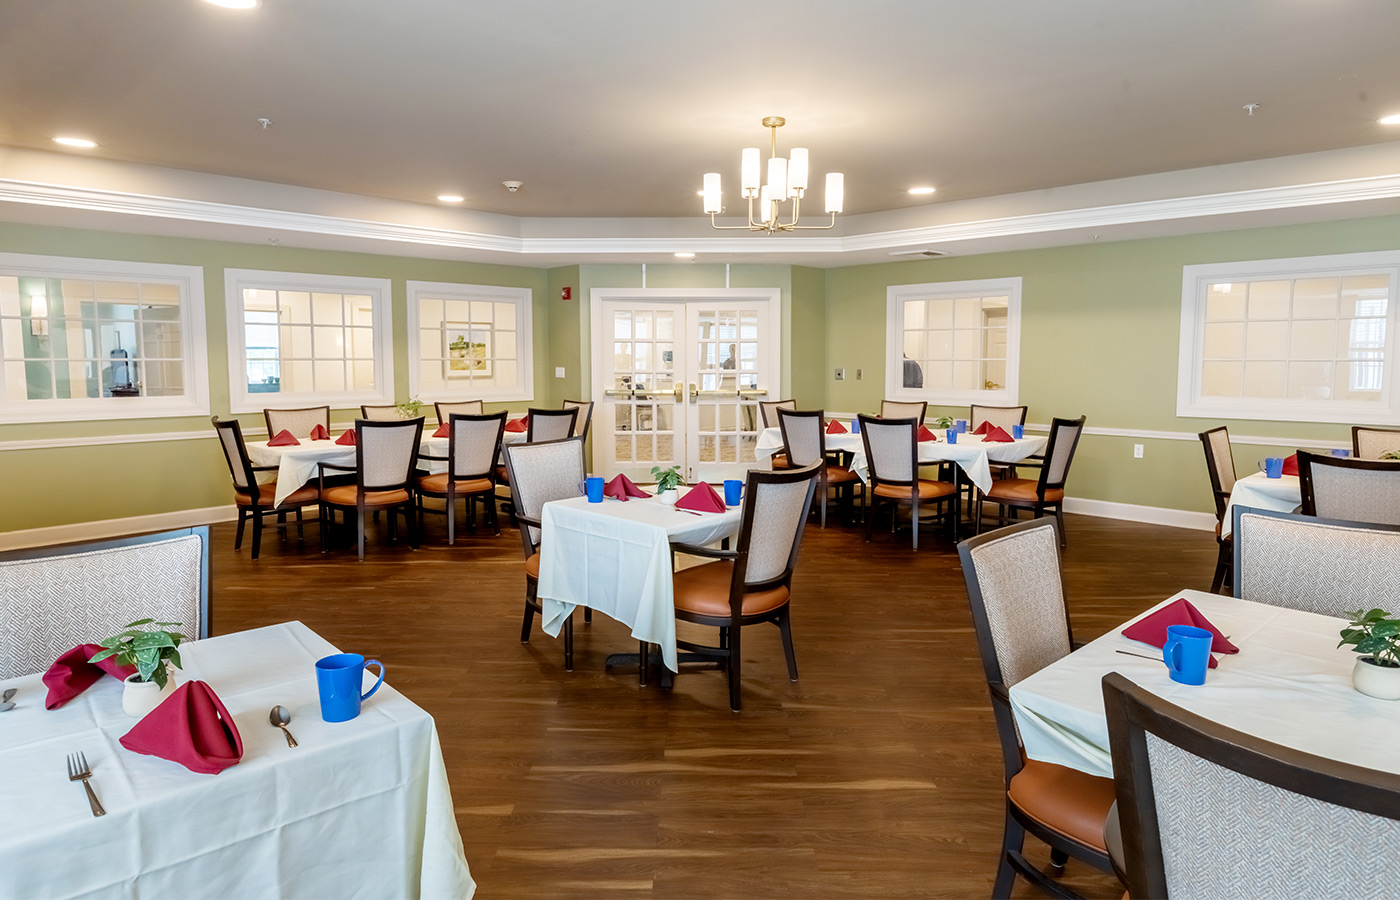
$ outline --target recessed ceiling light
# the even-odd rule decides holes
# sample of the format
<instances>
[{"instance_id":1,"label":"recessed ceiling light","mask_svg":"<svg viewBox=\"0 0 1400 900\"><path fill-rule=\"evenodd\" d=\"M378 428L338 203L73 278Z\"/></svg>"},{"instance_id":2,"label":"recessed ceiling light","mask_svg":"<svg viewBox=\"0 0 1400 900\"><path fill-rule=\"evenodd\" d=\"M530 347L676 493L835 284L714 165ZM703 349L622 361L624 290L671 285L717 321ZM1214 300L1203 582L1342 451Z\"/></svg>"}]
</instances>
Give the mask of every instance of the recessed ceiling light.
<instances>
[{"instance_id":1,"label":"recessed ceiling light","mask_svg":"<svg viewBox=\"0 0 1400 900\"><path fill-rule=\"evenodd\" d=\"M697 255L693 252L675 252L674 255L677 258L686 259L690 259L695 257Z\"/></svg>"},{"instance_id":2,"label":"recessed ceiling light","mask_svg":"<svg viewBox=\"0 0 1400 900\"><path fill-rule=\"evenodd\" d=\"M931 186L921 186L908 189L908 193L912 195L927 195L935 193L936 188Z\"/></svg>"},{"instance_id":3,"label":"recessed ceiling light","mask_svg":"<svg viewBox=\"0 0 1400 900\"><path fill-rule=\"evenodd\" d=\"M444 203L460 203L464 201L464 197L458 195L448 194L442 194L437 196L437 200Z\"/></svg>"},{"instance_id":4,"label":"recessed ceiling light","mask_svg":"<svg viewBox=\"0 0 1400 900\"><path fill-rule=\"evenodd\" d=\"M53 139L54 142L64 146L86 149L96 148L98 146L96 142L86 139L74 137L61 136Z\"/></svg>"},{"instance_id":5,"label":"recessed ceiling light","mask_svg":"<svg viewBox=\"0 0 1400 900\"><path fill-rule=\"evenodd\" d=\"M1378 123L1384 125L1400 125L1400 114L1391 114L1378 119Z\"/></svg>"},{"instance_id":6,"label":"recessed ceiling light","mask_svg":"<svg viewBox=\"0 0 1400 900\"><path fill-rule=\"evenodd\" d=\"M241 10L245 10L257 8L261 5L261 0L205 0L210 4L225 8Z\"/></svg>"}]
</instances>

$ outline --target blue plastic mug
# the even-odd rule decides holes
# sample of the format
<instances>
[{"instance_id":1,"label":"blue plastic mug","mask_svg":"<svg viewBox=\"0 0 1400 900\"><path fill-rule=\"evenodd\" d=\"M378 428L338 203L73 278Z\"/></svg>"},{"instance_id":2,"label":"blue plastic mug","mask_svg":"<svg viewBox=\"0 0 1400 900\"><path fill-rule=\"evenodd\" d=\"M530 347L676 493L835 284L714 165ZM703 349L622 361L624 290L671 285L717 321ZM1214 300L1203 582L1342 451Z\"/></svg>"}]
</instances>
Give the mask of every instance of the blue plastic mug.
<instances>
[{"instance_id":1,"label":"blue plastic mug","mask_svg":"<svg viewBox=\"0 0 1400 900\"><path fill-rule=\"evenodd\" d=\"M743 481L735 479L728 479L723 482L725 504L730 507L738 505L742 500Z\"/></svg>"},{"instance_id":2,"label":"blue plastic mug","mask_svg":"<svg viewBox=\"0 0 1400 900\"><path fill-rule=\"evenodd\" d=\"M601 503L604 496L604 479L601 477L589 477L585 479L585 491L589 503Z\"/></svg>"},{"instance_id":3,"label":"blue plastic mug","mask_svg":"<svg viewBox=\"0 0 1400 900\"><path fill-rule=\"evenodd\" d=\"M1338 448L1333 448L1330 452L1333 457L1343 458L1347 458L1351 455L1349 450Z\"/></svg>"},{"instance_id":4,"label":"blue plastic mug","mask_svg":"<svg viewBox=\"0 0 1400 900\"><path fill-rule=\"evenodd\" d=\"M860 434L859 418L851 419L850 428L850 433L855 434Z\"/></svg>"},{"instance_id":5,"label":"blue plastic mug","mask_svg":"<svg viewBox=\"0 0 1400 900\"><path fill-rule=\"evenodd\" d=\"M958 433L966 433L968 430L968 421L964 419L957 419L955 422L955 428Z\"/></svg>"},{"instance_id":6,"label":"blue plastic mug","mask_svg":"<svg viewBox=\"0 0 1400 900\"><path fill-rule=\"evenodd\" d=\"M373 695L384 682L385 668L378 660L368 660L359 654L343 653L319 659L315 665L323 720L327 722L341 722L351 720L359 715L362 701ZM379 681L367 692L361 695L364 670L369 666L379 666Z\"/></svg>"},{"instance_id":7,"label":"blue plastic mug","mask_svg":"<svg viewBox=\"0 0 1400 900\"><path fill-rule=\"evenodd\" d=\"M1276 479L1281 477L1284 460L1282 458L1272 457L1264 459L1261 465L1268 479Z\"/></svg>"},{"instance_id":8,"label":"blue plastic mug","mask_svg":"<svg viewBox=\"0 0 1400 900\"><path fill-rule=\"evenodd\" d=\"M945 436L948 443L953 444L957 444L958 428L954 427L946 430Z\"/></svg>"},{"instance_id":9,"label":"blue plastic mug","mask_svg":"<svg viewBox=\"0 0 1400 900\"><path fill-rule=\"evenodd\" d=\"M1172 625L1167 628L1168 637L1163 647L1163 659L1172 680L1187 685L1202 685L1205 680L1210 658L1210 652L1214 635L1209 630L1187 625Z\"/></svg>"},{"instance_id":10,"label":"blue plastic mug","mask_svg":"<svg viewBox=\"0 0 1400 900\"><path fill-rule=\"evenodd\" d=\"M1014 424L1011 430L1013 439L1020 440L1024 438L1024 426L1020 424Z\"/></svg>"}]
</instances>

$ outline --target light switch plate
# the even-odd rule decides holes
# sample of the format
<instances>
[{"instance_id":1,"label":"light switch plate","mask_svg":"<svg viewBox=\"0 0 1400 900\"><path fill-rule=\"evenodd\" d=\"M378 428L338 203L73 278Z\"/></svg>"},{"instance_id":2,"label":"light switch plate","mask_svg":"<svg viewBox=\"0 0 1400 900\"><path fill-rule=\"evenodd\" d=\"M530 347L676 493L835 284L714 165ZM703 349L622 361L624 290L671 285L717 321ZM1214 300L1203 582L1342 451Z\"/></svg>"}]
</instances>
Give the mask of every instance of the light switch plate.
<instances>
[{"instance_id":1,"label":"light switch plate","mask_svg":"<svg viewBox=\"0 0 1400 900\"><path fill-rule=\"evenodd\" d=\"M863 372L859 367L856 371L855 380L862 380Z\"/></svg>"},{"instance_id":2,"label":"light switch plate","mask_svg":"<svg viewBox=\"0 0 1400 900\"><path fill-rule=\"evenodd\" d=\"M555 377L561 379L566 377L565 371L565 367L555 367Z\"/></svg>"},{"instance_id":3,"label":"light switch plate","mask_svg":"<svg viewBox=\"0 0 1400 900\"><path fill-rule=\"evenodd\" d=\"M840 381L845 380L845 368L839 368L835 370L835 380Z\"/></svg>"},{"instance_id":4,"label":"light switch plate","mask_svg":"<svg viewBox=\"0 0 1400 900\"><path fill-rule=\"evenodd\" d=\"M1133 454L1135 458L1141 459L1144 455L1144 446L1141 444L1134 444L1134 449Z\"/></svg>"}]
</instances>

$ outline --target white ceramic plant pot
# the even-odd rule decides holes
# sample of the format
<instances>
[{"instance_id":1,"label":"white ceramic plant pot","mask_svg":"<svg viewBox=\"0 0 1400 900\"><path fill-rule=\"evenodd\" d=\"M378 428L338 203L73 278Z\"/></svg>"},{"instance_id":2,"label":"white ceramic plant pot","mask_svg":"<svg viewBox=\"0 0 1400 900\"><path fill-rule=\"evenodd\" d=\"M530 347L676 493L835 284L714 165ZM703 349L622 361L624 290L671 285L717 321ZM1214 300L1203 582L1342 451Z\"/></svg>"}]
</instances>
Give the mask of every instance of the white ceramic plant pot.
<instances>
[{"instance_id":1,"label":"white ceramic plant pot","mask_svg":"<svg viewBox=\"0 0 1400 900\"><path fill-rule=\"evenodd\" d=\"M1356 659L1352 675L1354 688L1359 692L1378 699L1389 700L1400 700L1400 667L1387 667L1374 664L1369 656Z\"/></svg>"},{"instance_id":2,"label":"white ceramic plant pot","mask_svg":"<svg viewBox=\"0 0 1400 900\"><path fill-rule=\"evenodd\" d=\"M133 717L141 718L155 709L167 697L176 690L177 686L173 668L167 664L167 679L164 689L154 682L140 682L135 680L139 675L129 676L124 682L122 704L124 712Z\"/></svg>"},{"instance_id":3,"label":"white ceramic plant pot","mask_svg":"<svg viewBox=\"0 0 1400 900\"><path fill-rule=\"evenodd\" d=\"M658 492L656 495L660 501L668 505L673 505L677 502L679 494L678 490L674 488Z\"/></svg>"}]
</instances>

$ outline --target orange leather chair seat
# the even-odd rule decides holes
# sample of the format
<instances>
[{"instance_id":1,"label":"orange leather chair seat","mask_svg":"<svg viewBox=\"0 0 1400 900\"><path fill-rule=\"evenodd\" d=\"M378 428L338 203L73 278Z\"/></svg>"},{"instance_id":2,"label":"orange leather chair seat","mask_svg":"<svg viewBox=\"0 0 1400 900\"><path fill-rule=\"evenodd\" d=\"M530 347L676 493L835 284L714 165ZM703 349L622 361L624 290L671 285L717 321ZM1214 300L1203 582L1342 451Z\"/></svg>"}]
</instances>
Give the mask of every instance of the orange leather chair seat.
<instances>
[{"instance_id":1,"label":"orange leather chair seat","mask_svg":"<svg viewBox=\"0 0 1400 900\"><path fill-rule=\"evenodd\" d=\"M525 560L525 569L527 576L532 579L538 580L540 564L540 553L536 552Z\"/></svg>"},{"instance_id":2,"label":"orange leather chair seat","mask_svg":"<svg viewBox=\"0 0 1400 900\"><path fill-rule=\"evenodd\" d=\"M936 499L940 497L952 495L956 492L953 485L945 482L920 479L918 483L920 499ZM875 487L873 491L874 496L900 499L912 499L913 492L911 486L903 485L880 484Z\"/></svg>"},{"instance_id":3,"label":"orange leather chair seat","mask_svg":"<svg viewBox=\"0 0 1400 900\"><path fill-rule=\"evenodd\" d=\"M989 498L1015 501L1025 503L1036 503L1039 499L1037 492L1038 481L1029 479L1001 479L993 482L992 488L985 494ZM1064 494L1063 489L1048 489L1045 493L1045 502L1054 503L1063 500Z\"/></svg>"},{"instance_id":4,"label":"orange leather chair seat","mask_svg":"<svg viewBox=\"0 0 1400 900\"><path fill-rule=\"evenodd\" d=\"M366 508L385 507L408 503L411 498L407 490L399 489L386 491L368 491L365 496L365 504ZM349 507L355 507L357 503L357 485L344 485L326 489L321 499L329 505Z\"/></svg>"},{"instance_id":5,"label":"orange leather chair seat","mask_svg":"<svg viewBox=\"0 0 1400 900\"><path fill-rule=\"evenodd\" d=\"M1063 766L1026 759L1024 768L1011 779L1008 795L1014 805L1041 824L1101 852L1107 853L1104 835L1105 822L1115 798L1113 779L1094 776Z\"/></svg>"},{"instance_id":6,"label":"orange leather chair seat","mask_svg":"<svg viewBox=\"0 0 1400 900\"><path fill-rule=\"evenodd\" d=\"M448 472L419 478L418 483L420 489L427 493L445 495L448 487ZM492 482L486 478L478 479L458 479L455 484L455 489L458 494L476 493L490 491L493 486Z\"/></svg>"},{"instance_id":7,"label":"orange leather chair seat","mask_svg":"<svg viewBox=\"0 0 1400 900\"><path fill-rule=\"evenodd\" d=\"M774 454L771 458L771 466L773 470L788 469L792 467L786 454L780 452Z\"/></svg>"},{"instance_id":8,"label":"orange leather chair seat","mask_svg":"<svg viewBox=\"0 0 1400 900\"><path fill-rule=\"evenodd\" d=\"M509 474L506 466L502 465L496 468L496 472L497 482L503 484L509 484Z\"/></svg>"},{"instance_id":9,"label":"orange leather chair seat","mask_svg":"<svg viewBox=\"0 0 1400 900\"><path fill-rule=\"evenodd\" d=\"M310 485L305 485L295 491L284 500L282 507L296 507L316 502L319 496L317 487ZM276 486L275 482L259 484L259 494L257 506L272 507L275 498ZM253 500L248 494L238 493L236 497L236 504L242 506L253 506Z\"/></svg>"},{"instance_id":10,"label":"orange leather chair seat","mask_svg":"<svg viewBox=\"0 0 1400 900\"><path fill-rule=\"evenodd\" d=\"M826 480L829 485L838 485L858 481L859 477L856 473L844 467L837 465L827 465L825 471Z\"/></svg>"},{"instance_id":11,"label":"orange leather chair seat","mask_svg":"<svg viewBox=\"0 0 1400 900\"><path fill-rule=\"evenodd\" d=\"M677 610L705 616L726 617L730 615L729 597L734 568L733 561L721 560L677 571L673 577L674 604ZM742 614L755 615L773 610L786 603L790 595L789 590L782 586L745 594L742 603Z\"/></svg>"}]
</instances>

